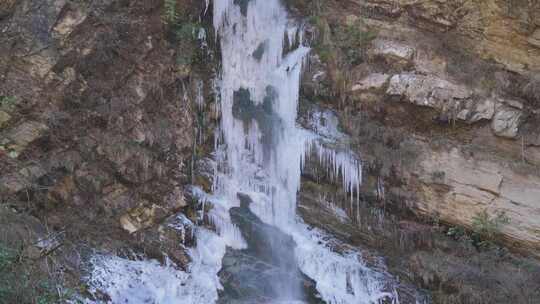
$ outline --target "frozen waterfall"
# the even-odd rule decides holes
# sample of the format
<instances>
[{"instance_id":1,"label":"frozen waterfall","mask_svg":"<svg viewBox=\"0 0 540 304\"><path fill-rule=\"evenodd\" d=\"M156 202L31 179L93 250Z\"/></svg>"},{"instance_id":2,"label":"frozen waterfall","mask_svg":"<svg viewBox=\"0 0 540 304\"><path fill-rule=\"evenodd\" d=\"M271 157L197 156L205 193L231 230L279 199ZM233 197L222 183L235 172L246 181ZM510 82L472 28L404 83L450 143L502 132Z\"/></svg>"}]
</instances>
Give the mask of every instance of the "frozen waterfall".
<instances>
[{"instance_id":1,"label":"frozen waterfall","mask_svg":"<svg viewBox=\"0 0 540 304\"><path fill-rule=\"evenodd\" d=\"M216 303L224 287L218 275L225 256L235 249L238 254L246 253L252 241L246 239L247 232L232 218L231 213L244 220L254 214L258 219L248 225L258 232L271 256L267 260L275 263L269 282L271 299L263 303L306 303L308 299L301 280L313 280L318 300L331 304L363 304L378 303L384 299L396 303L398 298L392 293L386 292L382 277L364 265L360 253L350 250L338 253L332 250L328 235L303 223L296 213L297 195L300 187L302 166L309 155L316 154L321 163L351 196L352 201L357 198L361 181L361 166L356 156L348 152L332 149L328 143L340 136L335 128L317 125L316 120L310 132L297 124L300 78L304 61L310 49L302 43L302 26L289 18L285 9L279 0L213 0L213 23L221 46L222 70L216 81L217 99L220 103L221 123L216 143L213 193L209 194L194 186L192 191L202 204L212 204L207 217L216 230L212 231L201 227L196 228L197 247L189 250L192 261L186 272L152 262L134 261L102 256L96 257L91 282L98 289L106 291L114 303ZM249 208L242 211L242 197L249 198ZM201 106L204 100L197 99L197 104ZM291 244L292 248L284 247L283 243Z\"/></svg>"}]
</instances>

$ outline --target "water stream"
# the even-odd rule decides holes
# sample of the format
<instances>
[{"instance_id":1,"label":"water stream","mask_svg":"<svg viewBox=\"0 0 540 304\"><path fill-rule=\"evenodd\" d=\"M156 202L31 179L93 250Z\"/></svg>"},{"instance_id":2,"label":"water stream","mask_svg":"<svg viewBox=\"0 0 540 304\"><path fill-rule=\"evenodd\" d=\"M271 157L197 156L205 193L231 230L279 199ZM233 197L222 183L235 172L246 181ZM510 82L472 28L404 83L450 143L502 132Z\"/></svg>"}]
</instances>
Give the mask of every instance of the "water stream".
<instances>
[{"instance_id":1,"label":"water stream","mask_svg":"<svg viewBox=\"0 0 540 304\"><path fill-rule=\"evenodd\" d=\"M222 121L216 138L213 193L207 193L193 186L193 194L203 204L212 204L209 213L203 216L215 227L214 231L201 227L196 228L197 247L188 249L192 260L186 272L152 262L130 261L118 258L96 257L91 282L95 289L108 293L112 303L317 303L341 304L398 303L397 297L383 275L365 266L360 253L350 248L337 251L336 241L322 231L304 224L296 212L297 196L300 186L302 168L308 155L316 154L324 167L343 184L344 191L351 193L351 202L355 202L361 180L361 167L356 155L329 147L328 141L338 140L341 135L330 126L318 124L322 119L331 120L327 113L316 114L310 130L302 129L297 123L300 78L304 61L310 49L302 43L302 26L288 16L280 0L213 0L214 26L221 46L222 70L216 82Z\"/></svg>"}]
</instances>

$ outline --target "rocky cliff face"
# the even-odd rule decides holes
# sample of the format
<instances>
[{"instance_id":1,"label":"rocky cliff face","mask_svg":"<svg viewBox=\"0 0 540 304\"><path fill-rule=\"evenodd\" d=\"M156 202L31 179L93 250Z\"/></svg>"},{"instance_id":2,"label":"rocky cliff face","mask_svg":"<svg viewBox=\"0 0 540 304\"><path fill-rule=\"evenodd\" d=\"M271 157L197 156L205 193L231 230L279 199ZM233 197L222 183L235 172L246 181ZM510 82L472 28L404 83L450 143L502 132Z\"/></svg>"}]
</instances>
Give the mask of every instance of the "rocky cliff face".
<instances>
[{"instance_id":1,"label":"rocky cliff face","mask_svg":"<svg viewBox=\"0 0 540 304\"><path fill-rule=\"evenodd\" d=\"M163 21L164 10L162 1L85 1L41 0L37 1L3 1L0 5L0 187L2 214L9 218L21 215L38 217L51 233L61 233L65 247L72 242L77 247L84 243L96 248L115 251L138 247L158 255L163 243L155 247L144 234L158 233L162 238L168 230L142 231L135 237L128 234L151 227L173 213L188 208L183 189L189 180L196 118L192 109L192 98L195 94L190 68L195 65L200 41L190 31L181 36ZM178 2L177 18L183 18L185 23L198 20L205 3ZM13 237L9 232L7 241L21 240L13 246L30 247L37 241L21 235ZM183 258L179 243L171 242L172 257ZM2 231L17 230L3 220L0 224ZM36 238L47 238L44 227Z\"/></svg>"},{"instance_id":2,"label":"rocky cliff face","mask_svg":"<svg viewBox=\"0 0 540 304\"><path fill-rule=\"evenodd\" d=\"M299 3L300 10L310 11L316 16L312 19L315 50L310 73L305 79L305 97L323 100L342 116L342 127L356 139L357 150L367 164L370 182L365 185L366 196L374 196L384 188L384 200L447 224L472 228L480 214L488 213L487 218L494 219L505 213L509 221L499 232L503 239L514 247L536 255L540 252L540 215L538 155L540 149L538 133L540 129L540 81L539 76L540 49L535 42L540 10L537 3L513 1L351 1L341 2L325 1L320 7Z\"/></svg>"},{"instance_id":3,"label":"rocky cliff face","mask_svg":"<svg viewBox=\"0 0 540 304\"><path fill-rule=\"evenodd\" d=\"M413 248L406 248L402 264L390 266L397 272L418 280L427 288L445 295L437 300L442 303L482 303L486 287L481 278L489 277L494 286L507 273L517 273L515 282L503 282L504 288L491 296L492 303L523 297L522 303L537 298L537 269L504 257L498 258L455 243L430 237L441 231L412 220L474 229L482 215L493 221L503 212L508 221L496 229L495 239L527 255L540 257L540 5L537 1L517 0L450 1L318 0L286 0L291 10L308 21L306 38L314 48L302 85L302 109L316 104L333 110L340 117L340 128L351 136L353 148L363 159L365 179L361 197L379 210L365 209L365 225L360 232L350 223L334 222L327 206L313 203L319 195L337 190L313 187L313 175L306 171L300 206L307 222L324 227L355 244L375 246L390 256L402 252L402 239L412 239ZM0 2L0 218L1 242L16 240L29 258L55 257L75 273L75 285L83 262L74 254L82 245L128 256L141 253L158 258L168 255L181 266L188 260L180 244L193 242L185 235L179 236L170 229L171 214L180 211L195 218L195 205L184 197L184 187L193 182L209 190L202 159L212 150L212 129L218 117L209 94L216 57L210 32L200 32L205 22L205 1L77 1L61 0L9 1ZM380 210L384 210L398 223L387 230ZM166 14L172 2L176 4L172 17ZM489 270L497 263L504 263L501 271ZM464 276L454 276L453 269L463 269ZM465 264L462 256L476 256ZM427 247L441 250L415 252ZM30 222L32 233L24 232ZM45 247L41 239L51 239Z\"/></svg>"}]
</instances>

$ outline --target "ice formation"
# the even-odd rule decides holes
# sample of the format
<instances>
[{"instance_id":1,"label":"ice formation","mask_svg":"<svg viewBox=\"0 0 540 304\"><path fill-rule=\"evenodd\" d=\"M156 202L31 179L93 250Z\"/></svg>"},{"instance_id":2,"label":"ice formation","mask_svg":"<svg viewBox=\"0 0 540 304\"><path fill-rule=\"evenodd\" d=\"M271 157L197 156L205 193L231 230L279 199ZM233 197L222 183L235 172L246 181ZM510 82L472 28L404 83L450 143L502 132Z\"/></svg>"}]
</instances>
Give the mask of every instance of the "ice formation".
<instances>
[{"instance_id":1,"label":"ice formation","mask_svg":"<svg viewBox=\"0 0 540 304\"><path fill-rule=\"evenodd\" d=\"M238 193L248 195L252 201L250 208L262 221L275 226L292 236L297 245L296 256L300 269L317 282L317 290L325 301L332 304L353 303L376 303L385 297L392 298L391 294L382 291L383 287L375 273L363 265L358 253L350 252L340 254L331 250L321 233L304 225L296 214L296 197L300 186L301 170L307 156L315 154L333 178L340 179L344 189L353 195L358 194L361 181L361 167L359 161L352 153L332 147L332 141L345 136L337 130L337 118L330 112L315 113L310 127L315 133L301 128L297 125L297 116L300 78L303 62L310 49L302 45L301 27L288 19L286 12L278 0L261 0L245 1L239 6L232 0L215 0L214 5L214 27L220 38L223 68L220 80L218 97L221 102L221 129L222 139L216 150L218 165L214 193L234 202ZM226 215L221 213L221 219L226 219Z\"/></svg>"},{"instance_id":2,"label":"ice formation","mask_svg":"<svg viewBox=\"0 0 540 304\"><path fill-rule=\"evenodd\" d=\"M210 231L199 227L197 233L198 245L189 251L192 261L187 272L179 270L170 265L162 265L158 262L153 260L131 260L115 256L99 255L94 256L91 262L92 270L88 281L90 294L106 293L110 299L103 302L113 304L122 303L181 304L179 303L202 304L214 303L218 298L218 290L222 287L217 274L221 268L221 261L227 245L222 238ZM87 303L97 303L88 299Z\"/></svg>"},{"instance_id":3,"label":"ice formation","mask_svg":"<svg viewBox=\"0 0 540 304\"><path fill-rule=\"evenodd\" d=\"M394 295L388 292L382 291L384 288L383 284L384 278L378 273L365 266L359 253L354 251L348 250L341 253L337 253L332 250L325 233L317 229L309 227L302 223L298 222L292 235L297 244L296 251L296 256L301 270L315 281L317 285L317 289L327 304L377 303L384 298L395 299Z\"/></svg>"},{"instance_id":4,"label":"ice formation","mask_svg":"<svg viewBox=\"0 0 540 304\"><path fill-rule=\"evenodd\" d=\"M113 303L214 303L222 286L217 275L227 246L238 249L245 248L246 244L239 229L231 221L229 210L240 205L238 194L248 195L251 200L250 209L265 223L273 225L292 237L296 244L295 257L301 271L316 282L317 291L325 302L331 304L364 304L377 303L384 298L397 299L390 293L384 292L382 278L363 264L359 253L351 251L339 253L333 250L322 232L307 226L296 214L297 195L300 185L301 171L307 157L316 155L331 177L341 181L346 192L358 195L361 178L361 165L356 156L332 144L344 136L337 130L337 118L328 112L315 113L309 127L314 132L298 127L297 120L299 90L302 67L309 48L303 45L302 27L289 19L286 11L279 0L213 0L213 22L222 50L222 71L214 85L221 114L221 125L216 136L213 195L205 193L195 186L191 192L202 204L200 219L207 219L215 228L215 232L196 226L197 247L188 250L192 260L186 272L151 261L130 261L116 257L96 256L90 282L94 289L101 290L110 296ZM202 106L204 101L198 85L196 104ZM298 303L298 298L276 300L280 303ZM204 214L206 204L213 204L208 214Z\"/></svg>"}]
</instances>

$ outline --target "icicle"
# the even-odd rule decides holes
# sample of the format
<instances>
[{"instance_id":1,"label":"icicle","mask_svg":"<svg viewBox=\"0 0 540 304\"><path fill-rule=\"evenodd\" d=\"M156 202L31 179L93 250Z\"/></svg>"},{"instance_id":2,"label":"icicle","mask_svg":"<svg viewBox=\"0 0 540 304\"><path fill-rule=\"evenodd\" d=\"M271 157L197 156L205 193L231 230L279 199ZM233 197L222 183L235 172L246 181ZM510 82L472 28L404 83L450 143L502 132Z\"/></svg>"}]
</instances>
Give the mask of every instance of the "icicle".
<instances>
[{"instance_id":1,"label":"icicle","mask_svg":"<svg viewBox=\"0 0 540 304\"><path fill-rule=\"evenodd\" d=\"M205 0L205 8L203 14L205 16L209 8L210 0Z\"/></svg>"},{"instance_id":2,"label":"icicle","mask_svg":"<svg viewBox=\"0 0 540 304\"><path fill-rule=\"evenodd\" d=\"M202 111L204 107L204 83L202 80L198 79L195 82L195 99L194 97L195 103L198 107L199 111Z\"/></svg>"}]
</instances>

